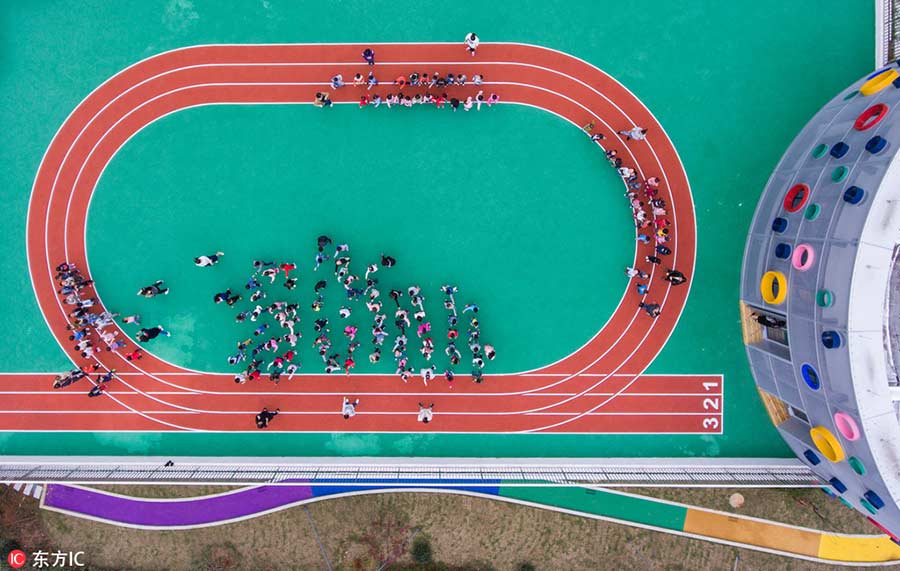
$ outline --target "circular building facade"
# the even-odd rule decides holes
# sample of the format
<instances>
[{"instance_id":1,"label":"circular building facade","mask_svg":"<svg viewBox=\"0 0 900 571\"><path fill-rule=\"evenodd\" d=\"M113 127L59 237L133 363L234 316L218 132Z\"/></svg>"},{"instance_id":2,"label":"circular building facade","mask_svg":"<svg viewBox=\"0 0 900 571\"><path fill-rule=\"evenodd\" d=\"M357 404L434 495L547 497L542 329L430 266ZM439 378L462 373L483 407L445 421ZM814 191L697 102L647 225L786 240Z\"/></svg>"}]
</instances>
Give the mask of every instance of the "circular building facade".
<instances>
[{"instance_id":1,"label":"circular building facade","mask_svg":"<svg viewBox=\"0 0 900 571\"><path fill-rule=\"evenodd\" d=\"M793 141L767 183L753 219L744 256L741 291L742 324L750 367L771 418L795 454L830 485L825 489L847 505L861 511L897 542L900 535L900 387L896 366L900 364L900 267L898 256L900 229L900 74L894 64L857 81L818 112Z\"/></svg>"}]
</instances>

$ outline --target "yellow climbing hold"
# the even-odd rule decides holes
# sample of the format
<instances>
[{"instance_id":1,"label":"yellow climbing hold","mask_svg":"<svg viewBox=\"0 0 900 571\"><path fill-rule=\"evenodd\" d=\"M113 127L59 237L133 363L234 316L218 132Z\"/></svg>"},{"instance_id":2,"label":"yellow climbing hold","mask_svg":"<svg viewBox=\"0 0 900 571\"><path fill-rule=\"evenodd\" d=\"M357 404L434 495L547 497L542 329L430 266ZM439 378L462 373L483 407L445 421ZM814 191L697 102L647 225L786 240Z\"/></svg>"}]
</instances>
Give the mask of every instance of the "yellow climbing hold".
<instances>
[{"instance_id":1,"label":"yellow climbing hold","mask_svg":"<svg viewBox=\"0 0 900 571\"><path fill-rule=\"evenodd\" d=\"M810 430L810 435L815 445L822 454L830 461L834 463L842 461L845 456L843 449L835 436L825 427L821 426L817 426Z\"/></svg>"},{"instance_id":2,"label":"yellow climbing hold","mask_svg":"<svg viewBox=\"0 0 900 571\"><path fill-rule=\"evenodd\" d=\"M869 96L879 92L887 87L900 76L896 70L890 69L866 81L860 88L860 93L865 96Z\"/></svg>"},{"instance_id":3,"label":"yellow climbing hold","mask_svg":"<svg viewBox=\"0 0 900 571\"><path fill-rule=\"evenodd\" d=\"M787 294L787 280L783 273L776 271L767 271L763 276L760 285L760 289L763 300L767 303L774 305L779 305L785 301Z\"/></svg>"}]
</instances>

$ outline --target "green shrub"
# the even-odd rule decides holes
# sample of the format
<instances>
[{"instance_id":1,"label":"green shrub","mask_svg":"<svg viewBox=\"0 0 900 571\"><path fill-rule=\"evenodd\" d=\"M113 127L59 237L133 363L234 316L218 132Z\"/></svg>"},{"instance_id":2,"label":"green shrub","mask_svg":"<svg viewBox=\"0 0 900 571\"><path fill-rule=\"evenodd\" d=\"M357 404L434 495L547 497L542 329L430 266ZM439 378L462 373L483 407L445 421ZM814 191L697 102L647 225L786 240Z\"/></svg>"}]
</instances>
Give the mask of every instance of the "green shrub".
<instances>
[{"instance_id":1,"label":"green shrub","mask_svg":"<svg viewBox=\"0 0 900 571\"><path fill-rule=\"evenodd\" d=\"M431 546L429 541L426 537L418 536L414 541L411 547L411 554L412 558L416 563L423 564L427 564L433 562L433 555Z\"/></svg>"}]
</instances>

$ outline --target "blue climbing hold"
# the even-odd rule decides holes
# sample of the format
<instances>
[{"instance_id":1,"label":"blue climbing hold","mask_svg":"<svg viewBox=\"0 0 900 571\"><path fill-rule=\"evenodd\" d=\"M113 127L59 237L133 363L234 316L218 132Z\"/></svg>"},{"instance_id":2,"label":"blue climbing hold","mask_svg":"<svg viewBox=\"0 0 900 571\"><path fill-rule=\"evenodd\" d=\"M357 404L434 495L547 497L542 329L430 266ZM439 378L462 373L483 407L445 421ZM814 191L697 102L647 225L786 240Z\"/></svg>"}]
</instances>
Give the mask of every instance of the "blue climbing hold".
<instances>
[{"instance_id":1,"label":"blue climbing hold","mask_svg":"<svg viewBox=\"0 0 900 571\"><path fill-rule=\"evenodd\" d=\"M789 244L785 243L780 243L776 245L775 252L775 256L780 259L787 259L791 257L792 248Z\"/></svg>"},{"instance_id":2,"label":"blue climbing hold","mask_svg":"<svg viewBox=\"0 0 900 571\"><path fill-rule=\"evenodd\" d=\"M878 494L870 490L864 493L864 497L871 505L877 509L881 509L885 505L883 501Z\"/></svg>"},{"instance_id":3,"label":"blue climbing hold","mask_svg":"<svg viewBox=\"0 0 900 571\"><path fill-rule=\"evenodd\" d=\"M864 190L857 186L851 186L844 192L843 196L843 200L851 205L855 205L860 203L863 199L865 194Z\"/></svg>"},{"instance_id":4,"label":"blue climbing hold","mask_svg":"<svg viewBox=\"0 0 900 571\"><path fill-rule=\"evenodd\" d=\"M865 146L865 150L873 154L879 153L881 151L886 147L887 141L882 137L876 135L867 142Z\"/></svg>"},{"instance_id":5,"label":"blue climbing hold","mask_svg":"<svg viewBox=\"0 0 900 571\"><path fill-rule=\"evenodd\" d=\"M841 347L841 338L838 332L831 330L826 330L821 334L821 338L823 346L828 349L835 349Z\"/></svg>"},{"instance_id":6,"label":"blue climbing hold","mask_svg":"<svg viewBox=\"0 0 900 571\"><path fill-rule=\"evenodd\" d=\"M842 494L847 491L847 487L842 481L835 477L832 477L829 481L833 488Z\"/></svg>"},{"instance_id":7,"label":"blue climbing hold","mask_svg":"<svg viewBox=\"0 0 900 571\"><path fill-rule=\"evenodd\" d=\"M849 145L843 142L839 142L832 146L830 151L830 155L835 158L842 158L850 149Z\"/></svg>"},{"instance_id":8,"label":"blue climbing hold","mask_svg":"<svg viewBox=\"0 0 900 571\"><path fill-rule=\"evenodd\" d=\"M812 450L806 449L803 454L806 459L814 466L820 464L821 460ZM825 489L826 493L830 492L830 490Z\"/></svg>"}]
</instances>

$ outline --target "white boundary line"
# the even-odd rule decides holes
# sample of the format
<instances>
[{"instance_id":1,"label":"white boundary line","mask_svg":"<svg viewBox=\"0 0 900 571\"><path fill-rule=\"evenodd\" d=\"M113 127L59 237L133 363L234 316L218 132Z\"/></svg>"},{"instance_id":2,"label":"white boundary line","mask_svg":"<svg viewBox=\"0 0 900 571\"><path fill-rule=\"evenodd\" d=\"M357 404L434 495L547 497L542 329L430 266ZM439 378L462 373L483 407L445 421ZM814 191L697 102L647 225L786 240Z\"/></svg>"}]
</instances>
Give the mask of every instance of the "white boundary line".
<instances>
[{"instance_id":1,"label":"white boundary line","mask_svg":"<svg viewBox=\"0 0 900 571\"><path fill-rule=\"evenodd\" d=\"M622 396L649 397L699 397L722 396L718 393L630 393ZM251 394L262 396L345 396L347 391L330 393L316 392L256 392ZM70 391L51 393L44 391L0 391L0 395L36 395L67 396L83 396L83 394ZM201 394L181 391L105 391L114 394L122 395L131 394L162 395L183 395L197 396ZM468 393L428 392L421 395L456 397L488 396L492 393ZM388 392L354 392L353 396L396 396L396 393ZM543 393L526 395L530 397L539 396L543 397L564 396L571 396L577 393ZM608 396L615 393L605 392L589 393L582 396L593 397ZM237 396L246 397L245 393L228 393Z\"/></svg>"},{"instance_id":2,"label":"white boundary line","mask_svg":"<svg viewBox=\"0 0 900 571\"><path fill-rule=\"evenodd\" d=\"M135 414L129 410L36 410L14 409L12 410L0 410L0 414L84 414L88 415L97 414ZM590 416L717 416L721 416L722 412L652 412L639 411L635 412L595 412L587 413ZM354 416L376 416L380 415L391 416L418 416L418 411L371 411L367 412L359 412ZM339 413L332 410L324 411L280 411L279 415L294 416L335 416ZM441 416L493 416L510 414L505 412L464 412L441 412ZM519 414L527 416L581 416L585 413L571 412L528 412ZM173 414L199 414L191 410L161 410L159 411L144 411L148 414L168 415ZM253 415L259 411L253 410L222 410L215 413L221 415ZM226 434L232 431L219 431Z\"/></svg>"},{"instance_id":3,"label":"white boundary line","mask_svg":"<svg viewBox=\"0 0 900 571\"><path fill-rule=\"evenodd\" d=\"M291 438L309 434L324 434L329 435L338 434L345 438L365 436L369 434L391 434L399 436L410 434L427 434L434 436L445 434L508 436L523 436L523 432L484 432L472 431L464 432L449 430L443 430L439 432L411 432L399 430L369 430L357 432L336 432L332 430L309 430L299 431L279 430L270 426L267 430L212 430L194 431L209 436L226 436L230 434L268 434ZM652 436L678 436L717 435L711 432L586 432L570 431L572 432L553 432L535 433L561 437L573 435L605 437L603 436L633 436L637 438ZM140 434L160 434L160 430L49 430L15 430L16 434L55 433L66 434L75 433L84 434L108 434L127 435ZM161 434L177 434L177 432L164 432ZM417 458L430 458L427 456L417 456ZM353 458L361 458L366 455L360 455ZM476 456L472 458L483 458Z\"/></svg>"}]
</instances>

